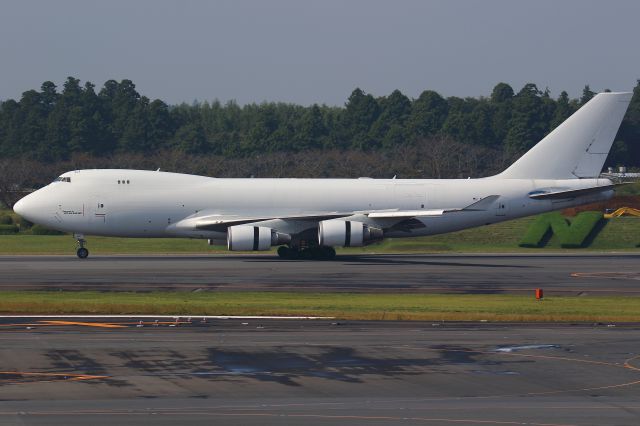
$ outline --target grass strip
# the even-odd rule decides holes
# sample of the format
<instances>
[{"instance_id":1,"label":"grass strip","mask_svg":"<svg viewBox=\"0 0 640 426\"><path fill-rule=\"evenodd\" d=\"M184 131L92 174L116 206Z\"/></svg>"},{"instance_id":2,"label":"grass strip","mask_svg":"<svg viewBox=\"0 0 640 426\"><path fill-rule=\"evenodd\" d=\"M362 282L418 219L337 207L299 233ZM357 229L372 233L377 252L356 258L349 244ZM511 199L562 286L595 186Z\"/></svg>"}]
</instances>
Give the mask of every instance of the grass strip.
<instances>
[{"instance_id":1,"label":"grass strip","mask_svg":"<svg viewBox=\"0 0 640 426\"><path fill-rule=\"evenodd\" d=\"M240 292L199 292L195 293L177 292L130 293L70 292L23 291L19 292L0 292L0 314L146 314L169 315L238 315L329 316L342 319L361 320L493 321L512 322L640 322L640 297L619 296L605 297L591 297L553 296L537 302L533 295L477 295L322 293Z\"/></svg>"}]
</instances>

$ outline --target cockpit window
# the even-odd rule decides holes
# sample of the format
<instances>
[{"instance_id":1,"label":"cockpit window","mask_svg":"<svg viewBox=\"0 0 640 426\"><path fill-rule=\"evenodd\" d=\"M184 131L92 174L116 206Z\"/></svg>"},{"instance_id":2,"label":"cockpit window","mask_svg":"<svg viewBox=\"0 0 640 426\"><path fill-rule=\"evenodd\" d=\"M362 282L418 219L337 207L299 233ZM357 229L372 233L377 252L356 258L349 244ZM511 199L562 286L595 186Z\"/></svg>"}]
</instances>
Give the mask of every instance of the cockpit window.
<instances>
[{"instance_id":1,"label":"cockpit window","mask_svg":"<svg viewBox=\"0 0 640 426\"><path fill-rule=\"evenodd\" d=\"M70 183L71 182L71 178L69 177L60 176L53 181L56 182L66 182Z\"/></svg>"}]
</instances>

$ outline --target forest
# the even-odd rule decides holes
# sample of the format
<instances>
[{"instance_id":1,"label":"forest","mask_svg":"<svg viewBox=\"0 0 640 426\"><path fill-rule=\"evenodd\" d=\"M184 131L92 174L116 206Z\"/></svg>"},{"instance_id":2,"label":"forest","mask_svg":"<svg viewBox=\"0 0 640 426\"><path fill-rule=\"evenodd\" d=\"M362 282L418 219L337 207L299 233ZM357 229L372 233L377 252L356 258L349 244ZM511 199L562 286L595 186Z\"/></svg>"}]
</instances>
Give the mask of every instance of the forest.
<instances>
[{"instance_id":1,"label":"forest","mask_svg":"<svg viewBox=\"0 0 640 426\"><path fill-rule=\"evenodd\" d=\"M595 95L587 84L580 99L572 99L564 90L556 99L530 82L516 92L507 83L498 83L488 97L444 97L432 90L424 90L415 100L396 90L386 96L377 97L356 87L342 106L313 105L305 106L287 103L254 103L241 106L234 102L222 103L218 101L173 105L141 95L132 80L107 81L98 91L94 85L69 76L60 89L48 80L39 89L25 91L19 100L8 99L0 102L0 173L11 177L13 186L40 186L61 172L71 169L99 167L157 169L233 177L328 177L370 176L375 177L477 177L497 172L527 150ZM634 90L634 95L607 162L608 166L640 167L640 79Z\"/></svg>"}]
</instances>

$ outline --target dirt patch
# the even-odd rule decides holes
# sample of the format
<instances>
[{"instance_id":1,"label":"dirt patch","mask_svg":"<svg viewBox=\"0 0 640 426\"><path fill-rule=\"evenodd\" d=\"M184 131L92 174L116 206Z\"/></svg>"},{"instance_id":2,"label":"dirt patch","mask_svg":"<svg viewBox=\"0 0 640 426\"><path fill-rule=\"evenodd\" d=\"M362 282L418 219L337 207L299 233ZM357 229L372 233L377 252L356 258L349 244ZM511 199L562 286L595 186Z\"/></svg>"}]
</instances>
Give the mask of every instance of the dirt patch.
<instances>
[{"instance_id":1,"label":"dirt patch","mask_svg":"<svg viewBox=\"0 0 640 426\"><path fill-rule=\"evenodd\" d=\"M619 196L615 196L611 199L606 201L565 209L561 212L565 216L574 216L583 211L601 211L603 212L608 209L614 210L623 207L628 207L640 209L640 196L628 195L623 195Z\"/></svg>"}]
</instances>

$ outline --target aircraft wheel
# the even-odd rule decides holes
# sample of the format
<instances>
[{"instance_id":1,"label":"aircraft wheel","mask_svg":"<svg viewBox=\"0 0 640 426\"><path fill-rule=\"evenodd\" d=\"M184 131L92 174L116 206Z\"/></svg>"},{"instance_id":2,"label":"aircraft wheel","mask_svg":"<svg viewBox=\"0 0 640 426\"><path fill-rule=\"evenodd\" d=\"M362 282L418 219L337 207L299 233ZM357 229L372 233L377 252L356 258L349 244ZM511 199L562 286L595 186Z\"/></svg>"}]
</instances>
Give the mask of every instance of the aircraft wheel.
<instances>
[{"instance_id":1,"label":"aircraft wheel","mask_svg":"<svg viewBox=\"0 0 640 426\"><path fill-rule=\"evenodd\" d=\"M277 253L280 258L285 259L289 258L292 250L289 247L285 246L281 246L277 249Z\"/></svg>"},{"instance_id":2,"label":"aircraft wheel","mask_svg":"<svg viewBox=\"0 0 640 426\"><path fill-rule=\"evenodd\" d=\"M312 248L306 248L300 252L300 258L305 260L309 260L317 258L316 251Z\"/></svg>"},{"instance_id":3,"label":"aircraft wheel","mask_svg":"<svg viewBox=\"0 0 640 426\"><path fill-rule=\"evenodd\" d=\"M316 247L305 248L301 253L301 258L308 260L329 260L335 258L335 251L332 247L328 247L322 246L324 247L314 246Z\"/></svg>"},{"instance_id":4,"label":"aircraft wheel","mask_svg":"<svg viewBox=\"0 0 640 426\"><path fill-rule=\"evenodd\" d=\"M278 248L277 253L278 255L281 259L294 260L298 259L303 257L303 252L296 248L292 248L287 246L282 246Z\"/></svg>"},{"instance_id":5,"label":"aircraft wheel","mask_svg":"<svg viewBox=\"0 0 640 426\"><path fill-rule=\"evenodd\" d=\"M330 260L331 260L335 259L336 255L336 251L333 247L325 246L326 247L322 247L322 249L323 259Z\"/></svg>"},{"instance_id":6,"label":"aircraft wheel","mask_svg":"<svg viewBox=\"0 0 640 426\"><path fill-rule=\"evenodd\" d=\"M88 249L82 247L77 250L77 254L78 258L83 259L87 258L89 254L89 253Z\"/></svg>"}]
</instances>

